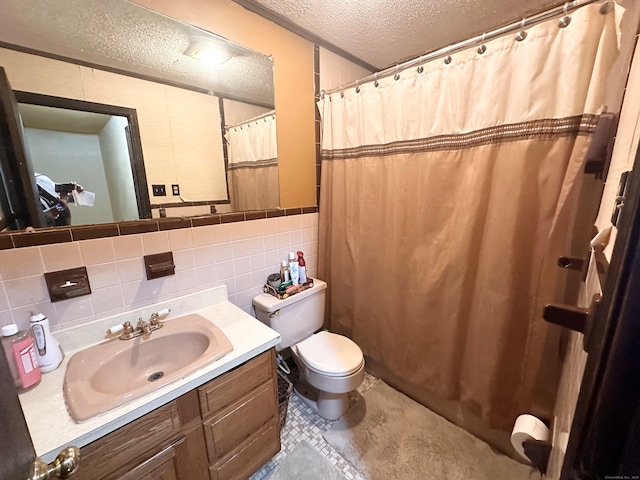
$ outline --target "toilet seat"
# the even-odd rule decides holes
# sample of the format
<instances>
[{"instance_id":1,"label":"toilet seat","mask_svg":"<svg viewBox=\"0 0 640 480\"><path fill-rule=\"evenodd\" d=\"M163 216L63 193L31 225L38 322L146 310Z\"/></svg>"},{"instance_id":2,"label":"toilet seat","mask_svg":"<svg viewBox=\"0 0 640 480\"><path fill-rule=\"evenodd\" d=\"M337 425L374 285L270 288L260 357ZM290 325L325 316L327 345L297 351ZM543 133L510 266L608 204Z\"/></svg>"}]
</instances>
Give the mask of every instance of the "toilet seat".
<instances>
[{"instance_id":1,"label":"toilet seat","mask_svg":"<svg viewBox=\"0 0 640 480\"><path fill-rule=\"evenodd\" d=\"M309 337L296 345L298 354L308 368L320 374L333 377L340 377L350 375L362 368L364 361L363 353L359 346L347 337L326 331L321 331Z\"/></svg>"}]
</instances>

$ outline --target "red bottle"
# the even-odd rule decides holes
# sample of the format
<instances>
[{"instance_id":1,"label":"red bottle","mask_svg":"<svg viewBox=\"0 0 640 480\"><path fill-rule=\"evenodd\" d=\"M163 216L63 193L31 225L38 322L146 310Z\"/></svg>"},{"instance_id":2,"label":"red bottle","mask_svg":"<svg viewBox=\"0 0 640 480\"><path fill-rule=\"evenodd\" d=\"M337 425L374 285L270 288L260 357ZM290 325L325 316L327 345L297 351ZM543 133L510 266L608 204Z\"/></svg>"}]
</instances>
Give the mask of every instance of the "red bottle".
<instances>
[{"instance_id":1,"label":"red bottle","mask_svg":"<svg viewBox=\"0 0 640 480\"><path fill-rule=\"evenodd\" d=\"M298 261L299 278L299 282L301 285L306 283L307 281L306 268L306 263L303 256L305 254L301 251L297 251Z\"/></svg>"}]
</instances>

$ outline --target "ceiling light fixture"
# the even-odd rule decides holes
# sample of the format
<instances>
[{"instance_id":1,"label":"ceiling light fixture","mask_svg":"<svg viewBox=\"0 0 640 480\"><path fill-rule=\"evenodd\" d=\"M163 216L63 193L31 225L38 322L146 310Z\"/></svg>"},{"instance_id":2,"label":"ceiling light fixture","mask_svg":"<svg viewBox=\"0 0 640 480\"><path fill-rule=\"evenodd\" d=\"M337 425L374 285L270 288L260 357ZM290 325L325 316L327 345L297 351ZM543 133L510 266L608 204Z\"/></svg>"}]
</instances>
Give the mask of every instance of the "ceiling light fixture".
<instances>
[{"instance_id":1,"label":"ceiling light fixture","mask_svg":"<svg viewBox=\"0 0 640 480\"><path fill-rule=\"evenodd\" d=\"M230 58L230 55L206 39L202 38L193 38L190 43L184 54L196 59L207 63L211 65L221 65Z\"/></svg>"}]
</instances>

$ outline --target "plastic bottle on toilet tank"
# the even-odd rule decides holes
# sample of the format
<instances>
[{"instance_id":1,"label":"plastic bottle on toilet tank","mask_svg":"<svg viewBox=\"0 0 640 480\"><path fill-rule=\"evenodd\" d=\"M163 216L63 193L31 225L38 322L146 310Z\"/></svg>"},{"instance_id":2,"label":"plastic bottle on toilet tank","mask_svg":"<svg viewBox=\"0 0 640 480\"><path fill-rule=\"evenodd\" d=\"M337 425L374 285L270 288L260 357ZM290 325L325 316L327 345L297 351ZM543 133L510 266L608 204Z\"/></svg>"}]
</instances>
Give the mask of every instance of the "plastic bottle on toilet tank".
<instances>
[{"instance_id":1,"label":"plastic bottle on toilet tank","mask_svg":"<svg viewBox=\"0 0 640 480\"><path fill-rule=\"evenodd\" d=\"M290 252L288 262L290 275L292 281L292 285L299 285L299 267L297 257L294 252Z\"/></svg>"},{"instance_id":2,"label":"plastic bottle on toilet tank","mask_svg":"<svg viewBox=\"0 0 640 480\"><path fill-rule=\"evenodd\" d=\"M286 283L290 281L290 274L288 266L286 261L282 260L280 269L281 283Z\"/></svg>"},{"instance_id":3,"label":"plastic bottle on toilet tank","mask_svg":"<svg viewBox=\"0 0 640 480\"><path fill-rule=\"evenodd\" d=\"M299 283L303 284L307 282L306 267L306 263L303 256L305 254L301 251L297 251L298 261Z\"/></svg>"}]
</instances>

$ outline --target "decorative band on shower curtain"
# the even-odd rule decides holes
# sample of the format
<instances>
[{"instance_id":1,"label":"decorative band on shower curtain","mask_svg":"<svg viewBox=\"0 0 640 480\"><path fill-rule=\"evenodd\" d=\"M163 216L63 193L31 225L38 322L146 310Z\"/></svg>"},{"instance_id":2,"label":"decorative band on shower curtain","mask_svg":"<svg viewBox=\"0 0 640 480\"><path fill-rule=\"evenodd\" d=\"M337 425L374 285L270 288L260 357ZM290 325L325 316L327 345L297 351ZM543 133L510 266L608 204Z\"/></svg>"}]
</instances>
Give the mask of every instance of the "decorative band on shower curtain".
<instances>
[{"instance_id":1,"label":"decorative band on shower curtain","mask_svg":"<svg viewBox=\"0 0 640 480\"><path fill-rule=\"evenodd\" d=\"M225 134L228 151L228 177L229 193L232 210L236 211L257 210L279 207L278 165L277 154L276 123L275 111L261 118L233 126L228 128Z\"/></svg>"},{"instance_id":2,"label":"decorative band on shower curtain","mask_svg":"<svg viewBox=\"0 0 640 480\"><path fill-rule=\"evenodd\" d=\"M460 402L492 427L510 429L517 415L526 412L542 415L551 413L558 374L558 330L541 319L541 302L554 300L555 253L565 244L574 190L595 124L603 106L605 79L618 53L615 16L598 14L598 4L574 12L569 27L560 29L556 20L528 28L528 38L518 43L512 35L488 42L486 52L479 54L474 49L454 54L451 64L438 59L425 65L422 73L414 68L401 71L399 80L389 77L342 92L326 95L319 103L323 125L319 276L329 282L330 329L351 337L365 353L414 387Z\"/></svg>"}]
</instances>

